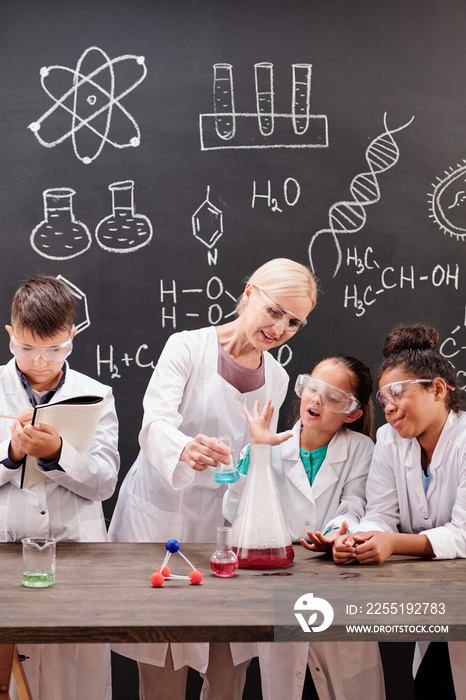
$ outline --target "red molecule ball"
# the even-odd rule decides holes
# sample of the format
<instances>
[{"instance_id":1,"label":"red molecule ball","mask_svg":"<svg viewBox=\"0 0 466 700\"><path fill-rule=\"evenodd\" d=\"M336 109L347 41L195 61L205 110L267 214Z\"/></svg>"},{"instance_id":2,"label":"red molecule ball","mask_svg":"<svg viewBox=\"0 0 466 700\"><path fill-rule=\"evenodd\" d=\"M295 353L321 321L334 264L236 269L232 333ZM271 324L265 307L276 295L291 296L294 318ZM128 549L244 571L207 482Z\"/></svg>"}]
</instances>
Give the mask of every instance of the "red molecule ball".
<instances>
[{"instance_id":1,"label":"red molecule ball","mask_svg":"<svg viewBox=\"0 0 466 700\"><path fill-rule=\"evenodd\" d=\"M201 572L197 570L192 570L189 574L189 579L191 583L191 584L196 585L202 582L203 576Z\"/></svg>"},{"instance_id":2,"label":"red molecule ball","mask_svg":"<svg viewBox=\"0 0 466 700\"><path fill-rule=\"evenodd\" d=\"M150 581L153 587L158 587L162 586L165 580L164 576L160 573L158 572L154 572L150 577Z\"/></svg>"},{"instance_id":3,"label":"red molecule ball","mask_svg":"<svg viewBox=\"0 0 466 700\"><path fill-rule=\"evenodd\" d=\"M157 572L162 574L165 578L169 577L171 572L169 567L167 566L164 567L160 566L157 570Z\"/></svg>"}]
</instances>

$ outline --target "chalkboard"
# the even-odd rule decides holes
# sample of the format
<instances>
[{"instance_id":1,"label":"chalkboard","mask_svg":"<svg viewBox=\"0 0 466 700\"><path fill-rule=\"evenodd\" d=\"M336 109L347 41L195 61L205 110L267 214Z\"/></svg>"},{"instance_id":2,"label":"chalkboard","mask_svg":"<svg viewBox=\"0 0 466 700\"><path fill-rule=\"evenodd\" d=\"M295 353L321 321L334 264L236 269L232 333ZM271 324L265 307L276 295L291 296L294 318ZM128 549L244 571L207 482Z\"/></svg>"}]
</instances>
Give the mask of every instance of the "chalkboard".
<instances>
[{"instance_id":1,"label":"chalkboard","mask_svg":"<svg viewBox=\"0 0 466 700\"><path fill-rule=\"evenodd\" d=\"M452 361L466 387L466 302L465 289L466 197L465 4L449 0L149 0L20 1L0 3L1 170L0 187L1 317L8 323L10 298L21 281L37 270L65 278L79 299L78 332L71 366L113 386L121 425L122 479L137 454L143 394L163 346L172 332L228 321L246 276L269 258L286 256L312 266L320 280L321 294L306 329L275 353L293 378L330 352L350 352L372 366L378 359L385 334L398 321L431 322L440 331L442 352ZM9 360L6 332L0 348L0 362ZM109 517L114 499L104 505Z\"/></svg>"}]
</instances>

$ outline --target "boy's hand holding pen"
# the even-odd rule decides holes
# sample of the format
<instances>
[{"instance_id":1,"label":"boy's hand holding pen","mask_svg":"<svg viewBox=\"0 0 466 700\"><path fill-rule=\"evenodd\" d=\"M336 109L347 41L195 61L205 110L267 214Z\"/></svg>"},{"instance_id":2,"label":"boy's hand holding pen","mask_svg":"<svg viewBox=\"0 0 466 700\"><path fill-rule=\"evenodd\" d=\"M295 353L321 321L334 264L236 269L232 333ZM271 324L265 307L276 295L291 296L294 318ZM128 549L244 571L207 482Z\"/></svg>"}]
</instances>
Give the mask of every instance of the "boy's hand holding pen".
<instances>
[{"instance_id":1,"label":"boy's hand holding pen","mask_svg":"<svg viewBox=\"0 0 466 700\"><path fill-rule=\"evenodd\" d=\"M15 463L21 462L25 455L28 454L34 457L54 461L59 455L61 451L61 439L57 431L50 426L37 423L32 426L32 421L34 410L33 408L29 408L14 418L14 422L11 428L12 437L9 448L9 457Z\"/></svg>"},{"instance_id":2,"label":"boy's hand holding pen","mask_svg":"<svg viewBox=\"0 0 466 700\"><path fill-rule=\"evenodd\" d=\"M34 409L32 408L28 408L20 414L16 416L8 414L0 414L0 418L15 420L19 421L22 425L26 425L26 424L31 422L32 420Z\"/></svg>"},{"instance_id":3,"label":"boy's hand holding pen","mask_svg":"<svg viewBox=\"0 0 466 700\"><path fill-rule=\"evenodd\" d=\"M26 453L18 440L18 436L27 424L31 424L33 415L33 408L28 408L20 414L16 416L9 416L2 414L1 417L13 419L14 422L10 429L11 429L12 437L9 448L9 458L15 463L20 463L23 459Z\"/></svg>"}]
</instances>

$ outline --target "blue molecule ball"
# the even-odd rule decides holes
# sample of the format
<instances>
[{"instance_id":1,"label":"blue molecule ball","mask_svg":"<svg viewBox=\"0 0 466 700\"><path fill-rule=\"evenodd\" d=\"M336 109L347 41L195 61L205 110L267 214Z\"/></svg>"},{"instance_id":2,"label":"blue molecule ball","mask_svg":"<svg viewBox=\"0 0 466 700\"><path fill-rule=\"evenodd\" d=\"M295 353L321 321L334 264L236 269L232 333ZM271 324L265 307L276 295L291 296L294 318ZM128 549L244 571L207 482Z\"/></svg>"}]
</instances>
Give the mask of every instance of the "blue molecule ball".
<instances>
[{"instance_id":1,"label":"blue molecule ball","mask_svg":"<svg viewBox=\"0 0 466 700\"><path fill-rule=\"evenodd\" d=\"M166 542L166 548L170 553L174 553L178 551L180 547L180 543L175 539L171 539Z\"/></svg>"}]
</instances>

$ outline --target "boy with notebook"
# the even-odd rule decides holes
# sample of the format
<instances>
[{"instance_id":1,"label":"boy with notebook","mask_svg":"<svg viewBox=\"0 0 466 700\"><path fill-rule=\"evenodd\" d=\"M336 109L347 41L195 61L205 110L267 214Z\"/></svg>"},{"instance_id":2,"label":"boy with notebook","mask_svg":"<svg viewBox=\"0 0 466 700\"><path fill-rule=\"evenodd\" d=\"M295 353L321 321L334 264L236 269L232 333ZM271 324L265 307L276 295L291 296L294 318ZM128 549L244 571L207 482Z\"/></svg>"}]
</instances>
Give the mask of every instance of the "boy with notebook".
<instances>
[{"instance_id":1,"label":"boy with notebook","mask_svg":"<svg viewBox=\"0 0 466 700\"><path fill-rule=\"evenodd\" d=\"M15 293L11 309L11 325L5 326L10 338L10 350L14 357L0 369L0 414L16 416L16 419L0 418L0 541L19 541L24 537L53 537L60 541L103 541L107 539L102 502L112 496L117 482L119 465L118 444L118 423L111 388L70 368L66 359L70 354L76 330L73 324L75 300L68 286L57 278L39 275L28 280ZM19 652L27 656L24 666L33 697L53 700L111 700L110 650L108 645L46 644L42 645L19 645ZM31 424L34 407L39 404L58 401L75 394L95 394L106 398L101 417L88 452L75 449L51 426L39 423ZM21 488L21 473L26 454L35 457L37 469L48 477L27 488Z\"/></svg>"}]
</instances>

